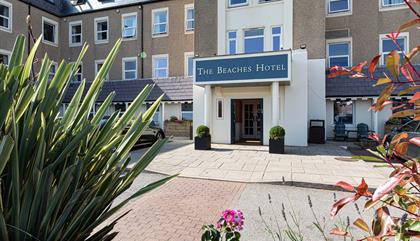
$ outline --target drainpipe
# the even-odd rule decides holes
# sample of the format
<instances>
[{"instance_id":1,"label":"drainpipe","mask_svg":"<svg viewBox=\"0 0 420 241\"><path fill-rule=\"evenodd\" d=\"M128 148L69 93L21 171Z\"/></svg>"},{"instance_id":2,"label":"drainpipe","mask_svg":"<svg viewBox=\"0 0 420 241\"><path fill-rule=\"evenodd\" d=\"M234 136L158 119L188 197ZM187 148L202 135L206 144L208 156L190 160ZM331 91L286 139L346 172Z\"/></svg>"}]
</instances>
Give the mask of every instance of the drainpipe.
<instances>
[{"instance_id":1,"label":"drainpipe","mask_svg":"<svg viewBox=\"0 0 420 241\"><path fill-rule=\"evenodd\" d=\"M141 43L141 56L143 56L144 48L144 11L143 9L144 5L142 4L140 4L141 10ZM144 79L144 62L145 58L143 57L141 57L141 62L140 60L141 66L141 79Z\"/></svg>"}]
</instances>

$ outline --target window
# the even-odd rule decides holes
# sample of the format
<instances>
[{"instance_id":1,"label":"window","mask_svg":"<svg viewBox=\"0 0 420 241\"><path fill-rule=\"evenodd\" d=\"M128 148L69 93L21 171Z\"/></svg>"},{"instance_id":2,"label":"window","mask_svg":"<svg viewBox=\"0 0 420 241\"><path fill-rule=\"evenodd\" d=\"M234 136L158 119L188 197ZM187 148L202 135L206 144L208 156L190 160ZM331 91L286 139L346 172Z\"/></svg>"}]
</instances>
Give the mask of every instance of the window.
<instances>
[{"instance_id":1,"label":"window","mask_svg":"<svg viewBox=\"0 0 420 241\"><path fill-rule=\"evenodd\" d=\"M336 66L346 67L351 66L351 41L347 40L339 41L341 40L334 40L327 43L327 47L328 65L329 67Z\"/></svg>"},{"instance_id":2,"label":"window","mask_svg":"<svg viewBox=\"0 0 420 241\"><path fill-rule=\"evenodd\" d=\"M10 56L11 52L5 50L1 50L0 48L0 64L8 65L9 64Z\"/></svg>"},{"instance_id":3,"label":"window","mask_svg":"<svg viewBox=\"0 0 420 241\"><path fill-rule=\"evenodd\" d=\"M184 60L185 66L185 76L189 76L189 77L193 76L194 69L193 64L193 60L194 56L193 52L189 52L184 54L185 58L185 62Z\"/></svg>"},{"instance_id":4,"label":"window","mask_svg":"<svg viewBox=\"0 0 420 241\"><path fill-rule=\"evenodd\" d=\"M340 13L345 12L349 12L350 10L350 1L352 0L328 0L328 14Z\"/></svg>"},{"instance_id":5,"label":"window","mask_svg":"<svg viewBox=\"0 0 420 241\"><path fill-rule=\"evenodd\" d=\"M399 49L395 43L385 35L380 35L380 49L379 51L382 55L381 59L381 63L383 66L386 62L386 56L393 50L397 50L399 54L400 52L401 57L400 59L402 62L403 58L403 52L399 50ZM408 47L408 42L409 34L407 33L400 33L399 37L396 40L398 44L405 53L409 48Z\"/></svg>"},{"instance_id":6,"label":"window","mask_svg":"<svg viewBox=\"0 0 420 241\"><path fill-rule=\"evenodd\" d=\"M405 4L404 0L380 0L381 2L381 6L386 8L389 7L397 7L404 6L405 8Z\"/></svg>"},{"instance_id":7,"label":"window","mask_svg":"<svg viewBox=\"0 0 420 241\"><path fill-rule=\"evenodd\" d=\"M108 17L102 17L100 18L96 18L94 19L95 27L94 25L95 31L95 43L98 44L104 43L108 43L109 35L109 21Z\"/></svg>"},{"instance_id":8,"label":"window","mask_svg":"<svg viewBox=\"0 0 420 241\"><path fill-rule=\"evenodd\" d=\"M153 62L153 77L156 78L167 78L168 76L168 55L154 55L156 56L152 56Z\"/></svg>"},{"instance_id":9,"label":"window","mask_svg":"<svg viewBox=\"0 0 420 241\"><path fill-rule=\"evenodd\" d=\"M43 41L44 43L51 44L55 46L57 45L58 41L58 24L57 22L44 17L42 17L42 25Z\"/></svg>"},{"instance_id":10,"label":"window","mask_svg":"<svg viewBox=\"0 0 420 241\"><path fill-rule=\"evenodd\" d=\"M136 39L137 37L137 13L131 13L127 14L123 14L122 17L122 38L125 39Z\"/></svg>"},{"instance_id":11,"label":"window","mask_svg":"<svg viewBox=\"0 0 420 241\"><path fill-rule=\"evenodd\" d=\"M353 124L354 123L353 118L354 105L353 101L349 100L343 101L339 100L339 101L334 102L334 124L339 123L349 124Z\"/></svg>"},{"instance_id":12,"label":"window","mask_svg":"<svg viewBox=\"0 0 420 241\"><path fill-rule=\"evenodd\" d=\"M69 25L69 43L70 47L75 46L81 46L83 40L82 37L82 21L77 21L73 22L70 22Z\"/></svg>"},{"instance_id":13,"label":"window","mask_svg":"<svg viewBox=\"0 0 420 241\"><path fill-rule=\"evenodd\" d=\"M223 99L217 99L217 106L216 104L217 110L216 110L217 112L217 119L223 119Z\"/></svg>"},{"instance_id":14,"label":"window","mask_svg":"<svg viewBox=\"0 0 420 241\"><path fill-rule=\"evenodd\" d=\"M193 104L191 103L182 103L181 108L181 112L182 120L187 120L192 121L193 119Z\"/></svg>"},{"instance_id":15,"label":"window","mask_svg":"<svg viewBox=\"0 0 420 241\"><path fill-rule=\"evenodd\" d=\"M0 1L0 30L11 32L12 30L12 4L8 2L1 0Z\"/></svg>"},{"instance_id":16,"label":"window","mask_svg":"<svg viewBox=\"0 0 420 241\"><path fill-rule=\"evenodd\" d=\"M248 4L248 0L229 0L229 7L234 7L247 5Z\"/></svg>"},{"instance_id":17,"label":"window","mask_svg":"<svg viewBox=\"0 0 420 241\"><path fill-rule=\"evenodd\" d=\"M245 30L244 35L244 39L245 53L256 53L263 52L264 50L264 29L260 28L261 29L253 29Z\"/></svg>"},{"instance_id":18,"label":"window","mask_svg":"<svg viewBox=\"0 0 420 241\"><path fill-rule=\"evenodd\" d=\"M193 32L195 27L195 14L194 5L190 4L185 6L185 31L188 32Z\"/></svg>"},{"instance_id":19,"label":"window","mask_svg":"<svg viewBox=\"0 0 420 241\"><path fill-rule=\"evenodd\" d=\"M56 62L52 62L50 69L49 76L48 80L49 79L50 82L53 79L58 68L58 64Z\"/></svg>"},{"instance_id":20,"label":"window","mask_svg":"<svg viewBox=\"0 0 420 241\"><path fill-rule=\"evenodd\" d=\"M282 49L283 49L282 42L282 31L281 27L272 27L272 50L274 51L278 51Z\"/></svg>"},{"instance_id":21,"label":"window","mask_svg":"<svg viewBox=\"0 0 420 241\"><path fill-rule=\"evenodd\" d=\"M166 35L168 32L168 10L167 8L165 9L157 9L152 11L153 20L152 21L153 26L152 27L153 31L153 35Z\"/></svg>"},{"instance_id":22,"label":"window","mask_svg":"<svg viewBox=\"0 0 420 241\"><path fill-rule=\"evenodd\" d=\"M96 76L102 67L104 63L104 60L95 60L95 76ZM105 75L105 80L108 81L109 79L109 73L107 73L106 77Z\"/></svg>"},{"instance_id":23,"label":"window","mask_svg":"<svg viewBox=\"0 0 420 241\"><path fill-rule=\"evenodd\" d=\"M76 73L73 79L73 81L77 82L81 82L83 78L83 65L84 64L80 63L79 68L78 68Z\"/></svg>"},{"instance_id":24,"label":"window","mask_svg":"<svg viewBox=\"0 0 420 241\"><path fill-rule=\"evenodd\" d=\"M123 61L123 79L126 80L130 80L137 79L137 58L135 57L131 57L127 58L123 58L122 63Z\"/></svg>"},{"instance_id":25,"label":"window","mask_svg":"<svg viewBox=\"0 0 420 241\"><path fill-rule=\"evenodd\" d=\"M228 34L228 54L236 54L237 52L237 32L235 31L229 31Z\"/></svg>"},{"instance_id":26,"label":"window","mask_svg":"<svg viewBox=\"0 0 420 241\"><path fill-rule=\"evenodd\" d=\"M161 108L162 104L161 104L156 111L153 117L152 118L152 123L151 121L150 126L160 127L161 125L161 110L160 112ZM148 103L147 105L146 103L146 108L148 109L153 105Z\"/></svg>"}]
</instances>

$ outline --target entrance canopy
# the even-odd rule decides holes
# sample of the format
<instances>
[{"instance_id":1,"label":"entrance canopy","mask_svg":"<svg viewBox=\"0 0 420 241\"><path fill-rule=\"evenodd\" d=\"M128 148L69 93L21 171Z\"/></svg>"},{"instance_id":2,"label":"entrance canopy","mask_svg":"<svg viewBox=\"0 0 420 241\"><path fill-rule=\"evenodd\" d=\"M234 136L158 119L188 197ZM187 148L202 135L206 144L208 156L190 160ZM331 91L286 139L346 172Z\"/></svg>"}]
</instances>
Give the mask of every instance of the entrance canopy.
<instances>
[{"instance_id":1,"label":"entrance canopy","mask_svg":"<svg viewBox=\"0 0 420 241\"><path fill-rule=\"evenodd\" d=\"M266 53L248 54L221 56L205 58L196 58L194 62L195 69L194 80L195 85L228 85L244 83L257 83L255 84L278 82L284 85L290 85L291 75L291 51L282 51L280 52L272 52Z\"/></svg>"}]
</instances>

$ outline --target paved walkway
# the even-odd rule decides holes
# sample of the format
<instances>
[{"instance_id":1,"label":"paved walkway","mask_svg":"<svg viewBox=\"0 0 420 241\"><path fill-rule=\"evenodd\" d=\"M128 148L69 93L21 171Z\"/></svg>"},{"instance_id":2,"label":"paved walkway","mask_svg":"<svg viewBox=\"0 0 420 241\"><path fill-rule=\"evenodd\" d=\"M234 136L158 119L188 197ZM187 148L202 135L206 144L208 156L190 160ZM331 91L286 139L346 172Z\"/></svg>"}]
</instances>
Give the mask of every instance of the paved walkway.
<instances>
[{"instance_id":1,"label":"paved walkway","mask_svg":"<svg viewBox=\"0 0 420 241\"><path fill-rule=\"evenodd\" d=\"M351 155L342 145L353 145L352 143L336 142L329 142L325 144L314 144L307 147L286 147L286 155L268 154L268 146L253 146L212 144L212 150L206 151L196 151L190 142L175 141L167 144L165 148L148 167L148 171L169 175L178 174L183 177L253 183L265 183L280 182L291 185L304 186L316 186L323 187L332 186L339 180L346 181L354 185L360 183L361 178L365 178L370 187L376 187L385 181L387 171L377 168L373 168L373 164L358 160L352 160ZM140 156L145 150L132 151L133 160Z\"/></svg>"}]
</instances>

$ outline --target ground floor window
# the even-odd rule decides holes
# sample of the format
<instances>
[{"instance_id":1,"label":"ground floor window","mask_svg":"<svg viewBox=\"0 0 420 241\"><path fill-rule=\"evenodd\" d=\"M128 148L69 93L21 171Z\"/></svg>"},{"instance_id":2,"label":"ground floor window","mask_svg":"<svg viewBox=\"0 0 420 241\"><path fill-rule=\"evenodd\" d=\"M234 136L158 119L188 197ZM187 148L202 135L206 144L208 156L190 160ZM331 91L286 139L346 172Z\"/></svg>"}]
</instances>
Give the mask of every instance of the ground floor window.
<instances>
[{"instance_id":1,"label":"ground floor window","mask_svg":"<svg viewBox=\"0 0 420 241\"><path fill-rule=\"evenodd\" d=\"M353 124L354 112L354 102L350 100L344 100L346 101L339 100L334 102L334 124L339 123L349 124Z\"/></svg>"},{"instance_id":2,"label":"ground floor window","mask_svg":"<svg viewBox=\"0 0 420 241\"><path fill-rule=\"evenodd\" d=\"M218 99L217 102L217 119L223 119L223 101L222 99Z\"/></svg>"},{"instance_id":3,"label":"ground floor window","mask_svg":"<svg viewBox=\"0 0 420 241\"><path fill-rule=\"evenodd\" d=\"M181 112L182 120L186 120L191 121L193 120L193 104L191 103L183 103L181 106Z\"/></svg>"}]
</instances>

